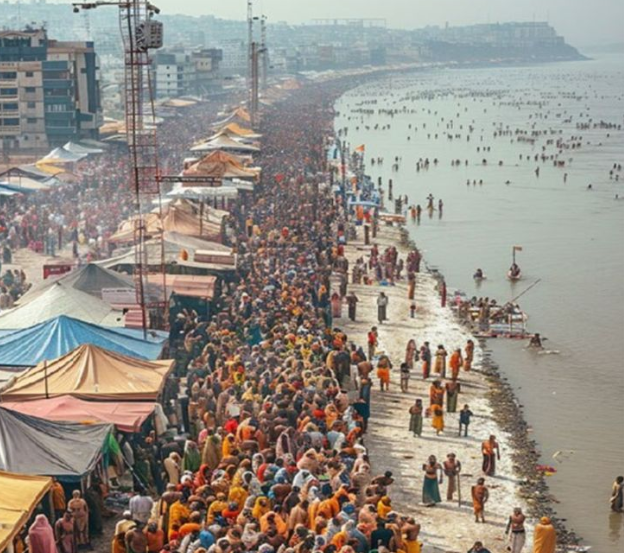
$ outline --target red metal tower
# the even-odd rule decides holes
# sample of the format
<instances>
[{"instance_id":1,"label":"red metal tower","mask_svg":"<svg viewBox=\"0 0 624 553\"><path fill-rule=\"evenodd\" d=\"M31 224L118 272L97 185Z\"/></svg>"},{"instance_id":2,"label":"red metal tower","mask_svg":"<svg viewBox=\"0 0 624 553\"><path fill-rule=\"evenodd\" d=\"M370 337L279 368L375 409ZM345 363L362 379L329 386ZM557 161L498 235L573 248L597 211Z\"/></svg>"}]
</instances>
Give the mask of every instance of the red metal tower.
<instances>
[{"instance_id":1,"label":"red metal tower","mask_svg":"<svg viewBox=\"0 0 624 553\"><path fill-rule=\"evenodd\" d=\"M150 74L151 61L148 50L162 48L163 38L163 25L152 17L161 10L146 0L109 1L104 0L96 2L74 3L74 12L92 9L102 6L117 6L119 10L119 20L124 49L125 84L124 89L125 124L131 169L131 184L134 194L135 209L134 230L134 243L136 259L134 274L137 302L140 307L142 316L142 326L145 333L148 326L148 310L150 306L145 293L149 268L146 245L145 215L151 206L153 198L160 198L160 178L158 156L158 146L153 101L152 81ZM161 232L161 266L164 264Z\"/></svg>"}]
</instances>

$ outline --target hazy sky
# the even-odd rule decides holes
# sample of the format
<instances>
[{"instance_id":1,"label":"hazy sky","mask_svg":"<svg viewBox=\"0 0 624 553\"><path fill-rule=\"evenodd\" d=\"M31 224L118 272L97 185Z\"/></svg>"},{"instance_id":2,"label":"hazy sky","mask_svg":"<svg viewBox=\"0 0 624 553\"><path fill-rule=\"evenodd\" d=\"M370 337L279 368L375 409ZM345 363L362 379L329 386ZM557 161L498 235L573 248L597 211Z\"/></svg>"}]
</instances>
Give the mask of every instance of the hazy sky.
<instances>
[{"instance_id":1,"label":"hazy sky","mask_svg":"<svg viewBox=\"0 0 624 553\"><path fill-rule=\"evenodd\" d=\"M254 0L257 14L262 10L273 21L285 20L294 23L306 22L315 18L374 17L386 18L389 26L407 28L448 23L454 25L488 22L547 20L573 45L581 45L624 42L624 0ZM166 13L209 14L224 18L243 19L246 14L246 0L152 0Z\"/></svg>"}]
</instances>

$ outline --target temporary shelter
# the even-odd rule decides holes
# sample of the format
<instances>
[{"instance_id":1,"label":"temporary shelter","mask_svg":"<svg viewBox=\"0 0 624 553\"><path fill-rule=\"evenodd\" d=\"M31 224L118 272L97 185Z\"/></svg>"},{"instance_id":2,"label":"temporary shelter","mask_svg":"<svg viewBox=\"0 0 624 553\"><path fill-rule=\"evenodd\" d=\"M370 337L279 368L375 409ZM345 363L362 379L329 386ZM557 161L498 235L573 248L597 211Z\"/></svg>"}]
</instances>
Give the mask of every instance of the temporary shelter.
<instances>
[{"instance_id":1,"label":"temporary shelter","mask_svg":"<svg viewBox=\"0 0 624 553\"><path fill-rule=\"evenodd\" d=\"M145 232L148 237L156 236L164 230L218 242L222 240L222 216L217 222L209 215L213 211L219 211L227 216L227 212L206 208L202 217L188 201L183 200L166 206L163 211L163 216L155 212L144 215ZM134 236L135 220L132 218L121 223L117 231L111 238L111 242L124 244L133 242Z\"/></svg>"},{"instance_id":2,"label":"temporary shelter","mask_svg":"<svg viewBox=\"0 0 624 553\"><path fill-rule=\"evenodd\" d=\"M54 149L40 160L39 160L38 164L42 162L45 164L56 164L73 163L82 160L88 155L84 153L79 153L73 152L68 150L63 147L59 147Z\"/></svg>"},{"instance_id":3,"label":"temporary shelter","mask_svg":"<svg viewBox=\"0 0 624 553\"><path fill-rule=\"evenodd\" d=\"M14 538L21 530L30 518L38 505L52 486L52 478L43 476L33 476L0 471L0 551L4 551L12 542Z\"/></svg>"},{"instance_id":4,"label":"temporary shelter","mask_svg":"<svg viewBox=\"0 0 624 553\"><path fill-rule=\"evenodd\" d=\"M143 332L124 328L107 328L91 324L65 316L61 316L30 327L19 330L5 331L0 337L0 367L33 367L42 361L58 358L85 344L92 344L120 354L145 359L158 359L161 355L168 335L164 332L150 330L144 338ZM10 380L11 374L5 374L6 380Z\"/></svg>"},{"instance_id":5,"label":"temporary shelter","mask_svg":"<svg viewBox=\"0 0 624 553\"><path fill-rule=\"evenodd\" d=\"M137 305L136 294L136 284L132 276L119 273L105 268L95 263L89 263L67 273L56 280L48 280L30 290L21 298L19 303L26 303L35 299L58 283L71 288L90 295L116 307L131 307ZM151 285L145 288L146 299L151 303L163 302L165 297L162 289L156 285ZM121 297L122 295L129 296L130 300L116 300L115 296Z\"/></svg>"},{"instance_id":6,"label":"temporary shelter","mask_svg":"<svg viewBox=\"0 0 624 553\"><path fill-rule=\"evenodd\" d=\"M0 329L19 329L38 324L59 316L65 315L94 324L109 326L123 326L123 312L115 310L111 305L101 300L61 282L57 282L31 301L22 303L18 306L0 315Z\"/></svg>"},{"instance_id":7,"label":"temporary shelter","mask_svg":"<svg viewBox=\"0 0 624 553\"><path fill-rule=\"evenodd\" d=\"M258 171L245 168L236 158L225 152L217 150L206 156L183 172L183 176L204 177L208 179L216 179L220 180L226 178L254 179L258 176ZM187 186L193 186L193 184L187 184Z\"/></svg>"},{"instance_id":8,"label":"temporary shelter","mask_svg":"<svg viewBox=\"0 0 624 553\"><path fill-rule=\"evenodd\" d=\"M73 423L47 421L5 409L0 406L0 470L27 474L51 476L67 482L76 482L95 468L108 444L108 438L113 425L84 425Z\"/></svg>"},{"instance_id":9,"label":"temporary shelter","mask_svg":"<svg viewBox=\"0 0 624 553\"><path fill-rule=\"evenodd\" d=\"M3 408L52 421L66 421L84 424L95 424L102 423L115 425L122 432L138 432L142 425L157 408L157 404L148 402L102 402L86 401L70 396L61 396L53 398L21 402L12 402L2 403Z\"/></svg>"},{"instance_id":10,"label":"temporary shelter","mask_svg":"<svg viewBox=\"0 0 624 553\"><path fill-rule=\"evenodd\" d=\"M51 398L67 395L83 399L106 401L156 401L162 390L166 379L174 364L174 360L147 361L109 351L93 345L84 345L54 360L42 362L22 374L0 392L0 401L26 401Z\"/></svg>"},{"instance_id":11,"label":"temporary shelter","mask_svg":"<svg viewBox=\"0 0 624 553\"><path fill-rule=\"evenodd\" d=\"M251 117L249 113L245 108L239 107L229 114L228 116L212 125L213 128L220 128L231 123L236 123L245 126L251 125Z\"/></svg>"},{"instance_id":12,"label":"temporary shelter","mask_svg":"<svg viewBox=\"0 0 624 553\"><path fill-rule=\"evenodd\" d=\"M103 149L76 143L72 142L67 142L63 147L63 149L77 155L85 155L100 154L105 153Z\"/></svg>"},{"instance_id":13,"label":"temporary shelter","mask_svg":"<svg viewBox=\"0 0 624 553\"><path fill-rule=\"evenodd\" d=\"M197 152L219 150L233 151L237 152L252 153L259 152L260 148L250 144L244 144L224 135L219 135L219 136L208 141L191 148L191 152Z\"/></svg>"}]
</instances>

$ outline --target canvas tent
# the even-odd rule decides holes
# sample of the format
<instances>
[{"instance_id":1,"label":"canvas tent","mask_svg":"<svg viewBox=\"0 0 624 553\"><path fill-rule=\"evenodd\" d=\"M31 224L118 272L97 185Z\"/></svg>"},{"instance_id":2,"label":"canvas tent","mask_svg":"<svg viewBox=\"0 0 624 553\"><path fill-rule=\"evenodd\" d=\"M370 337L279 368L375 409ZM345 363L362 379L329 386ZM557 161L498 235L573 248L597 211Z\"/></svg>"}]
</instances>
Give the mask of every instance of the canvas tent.
<instances>
[{"instance_id":1,"label":"canvas tent","mask_svg":"<svg viewBox=\"0 0 624 553\"><path fill-rule=\"evenodd\" d=\"M105 401L156 401L162 391L166 378L173 367L174 360L145 361L106 350L87 343L59 358L42 362L21 374L0 392L0 401L27 401L69 395L82 399Z\"/></svg>"},{"instance_id":2,"label":"canvas tent","mask_svg":"<svg viewBox=\"0 0 624 553\"><path fill-rule=\"evenodd\" d=\"M222 135L191 148L191 152L198 152L218 150L234 151L248 153L260 152L259 148L255 146L238 142L228 136Z\"/></svg>"},{"instance_id":3,"label":"canvas tent","mask_svg":"<svg viewBox=\"0 0 624 553\"><path fill-rule=\"evenodd\" d=\"M229 124L234 123L239 124L245 126L251 125L251 117L249 113L245 108L239 107L232 112L225 118L219 121L215 122L212 126L214 128L219 128Z\"/></svg>"},{"instance_id":4,"label":"canvas tent","mask_svg":"<svg viewBox=\"0 0 624 553\"><path fill-rule=\"evenodd\" d=\"M237 159L222 151L217 150L209 154L183 172L183 176L204 177L211 179L237 178L246 179L256 179L258 172L255 170L250 170L245 168ZM192 186L192 184L188 184L185 186Z\"/></svg>"},{"instance_id":5,"label":"canvas tent","mask_svg":"<svg viewBox=\"0 0 624 553\"><path fill-rule=\"evenodd\" d=\"M35 299L57 283L64 285L102 300L116 307L130 307L139 305L136 299L136 284L132 276L122 274L105 268L95 263L89 263L71 271L55 280L48 280L30 290L20 299L19 303L26 303ZM145 287L146 300L150 303L165 302L164 290L156 284ZM108 300L115 290L126 290L132 298L130 303Z\"/></svg>"},{"instance_id":6,"label":"canvas tent","mask_svg":"<svg viewBox=\"0 0 624 553\"><path fill-rule=\"evenodd\" d=\"M84 153L76 153L68 150L63 147L57 147L36 163L39 164L41 163L46 164L56 164L73 163L82 160L88 155Z\"/></svg>"},{"instance_id":7,"label":"canvas tent","mask_svg":"<svg viewBox=\"0 0 624 553\"><path fill-rule=\"evenodd\" d=\"M6 331L0 335L0 367L32 367L45 360L55 359L62 356L84 344L92 344L120 354L146 359L159 359L168 336L165 332L149 330L144 340L142 331L119 328L107 328L91 324L65 316L61 316L21 330Z\"/></svg>"},{"instance_id":8,"label":"canvas tent","mask_svg":"<svg viewBox=\"0 0 624 553\"><path fill-rule=\"evenodd\" d=\"M72 142L68 142L63 146L63 150L69 151L71 153L78 155L101 154L105 152L103 149L76 143Z\"/></svg>"},{"instance_id":9,"label":"canvas tent","mask_svg":"<svg viewBox=\"0 0 624 553\"><path fill-rule=\"evenodd\" d=\"M22 402L12 402L2 403L2 407L28 415L52 421L66 421L84 424L113 424L122 432L138 432L143 424L156 408L158 404L147 402L102 402L86 401L70 396L60 396L53 398Z\"/></svg>"},{"instance_id":10,"label":"canvas tent","mask_svg":"<svg viewBox=\"0 0 624 553\"><path fill-rule=\"evenodd\" d=\"M94 324L108 326L123 326L123 313L113 309L112 305L61 282L56 281L53 285L32 300L5 312L0 315L0 329L20 329L41 323L53 318L65 315Z\"/></svg>"},{"instance_id":11,"label":"canvas tent","mask_svg":"<svg viewBox=\"0 0 624 553\"><path fill-rule=\"evenodd\" d=\"M67 482L76 482L95 468L107 444L109 434L113 425L88 425L54 422L26 415L5 409L0 406L0 470L25 474L52 476Z\"/></svg>"},{"instance_id":12,"label":"canvas tent","mask_svg":"<svg viewBox=\"0 0 624 553\"><path fill-rule=\"evenodd\" d=\"M14 538L21 530L30 518L38 505L52 486L52 478L43 476L33 476L0 471L0 551L4 551L12 542Z\"/></svg>"}]
</instances>

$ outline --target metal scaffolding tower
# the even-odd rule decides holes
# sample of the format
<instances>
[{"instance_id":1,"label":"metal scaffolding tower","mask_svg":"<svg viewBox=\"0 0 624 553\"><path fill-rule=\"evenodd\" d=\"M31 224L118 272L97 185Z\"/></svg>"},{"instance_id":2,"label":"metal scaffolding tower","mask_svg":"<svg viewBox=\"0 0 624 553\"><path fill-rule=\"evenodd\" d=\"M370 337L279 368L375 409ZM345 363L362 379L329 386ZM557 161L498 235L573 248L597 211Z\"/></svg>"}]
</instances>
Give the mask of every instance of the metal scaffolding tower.
<instances>
[{"instance_id":1,"label":"metal scaffolding tower","mask_svg":"<svg viewBox=\"0 0 624 553\"><path fill-rule=\"evenodd\" d=\"M145 212L155 197L160 199L160 188L157 138L154 113L152 83L150 76L151 61L148 50L162 48L163 36L163 28L161 23L152 18L161 11L146 0L109 1L103 0L98 2L74 3L74 12L92 9L102 6L117 6L119 10L119 20L124 49L125 84L124 88L125 122L127 140L131 165L131 182L135 202L134 242L136 261L134 273L137 303L140 307L142 316L142 326L145 332L148 326L148 303L145 292L149 267L146 246ZM161 267L164 276L164 256L161 235Z\"/></svg>"}]
</instances>

